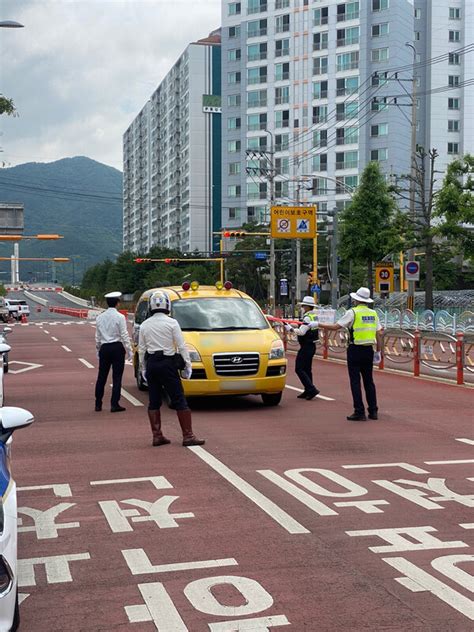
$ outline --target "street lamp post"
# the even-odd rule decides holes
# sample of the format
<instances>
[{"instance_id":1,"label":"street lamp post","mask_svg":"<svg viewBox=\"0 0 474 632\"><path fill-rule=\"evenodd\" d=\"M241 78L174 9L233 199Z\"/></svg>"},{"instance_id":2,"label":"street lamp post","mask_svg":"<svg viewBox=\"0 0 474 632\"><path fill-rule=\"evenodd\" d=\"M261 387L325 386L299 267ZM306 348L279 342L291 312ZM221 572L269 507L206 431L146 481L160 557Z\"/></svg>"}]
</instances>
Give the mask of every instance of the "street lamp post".
<instances>
[{"instance_id":1,"label":"street lamp post","mask_svg":"<svg viewBox=\"0 0 474 632\"><path fill-rule=\"evenodd\" d=\"M415 74L416 54L416 48L412 43L406 42L406 46L412 49L413 53L412 91L411 126L411 164L410 191L409 195L410 199L410 217L413 223L415 219L415 200L416 190L415 186L416 170L416 114L417 110L416 105L416 79ZM414 312L415 294L415 281L408 279L408 285L407 308ZM413 246L409 251L409 261L413 260L415 251Z\"/></svg>"}]
</instances>

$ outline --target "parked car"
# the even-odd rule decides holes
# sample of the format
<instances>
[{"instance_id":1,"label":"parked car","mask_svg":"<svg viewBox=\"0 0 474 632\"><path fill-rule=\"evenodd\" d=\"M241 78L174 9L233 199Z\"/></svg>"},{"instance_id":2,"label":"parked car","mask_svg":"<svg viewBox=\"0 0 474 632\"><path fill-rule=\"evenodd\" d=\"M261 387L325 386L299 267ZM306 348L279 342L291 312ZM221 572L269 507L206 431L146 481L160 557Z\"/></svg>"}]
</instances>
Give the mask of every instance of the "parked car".
<instances>
[{"instance_id":1,"label":"parked car","mask_svg":"<svg viewBox=\"0 0 474 632\"><path fill-rule=\"evenodd\" d=\"M7 298L5 300L7 304L11 316L17 320L21 320L22 315L29 316L30 314L30 309L28 304L25 300L17 299L13 299Z\"/></svg>"},{"instance_id":2,"label":"parked car","mask_svg":"<svg viewBox=\"0 0 474 632\"><path fill-rule=\"evenodd\" d=\"M10 315L8 306L4 297L0 297L0 318L4 323L8 322L9 318Z\"/></svg>"},{"instance_id":3,"label":"parked car","mask_svg":"<svg viewBox=\"0 0 474 632\"><path fill-rule=\"evenodd\" d=\"M282 340L272 327L257 303L249 296L243 292L232 288L230 284L200 287L196 282L191 283L185 282L182 287L165 287L147 290L140 298L136 308L133 337L134 345L134 368L138 387L141 391L146 388L138 358L138 339L140 324L149 316L148 305L150 297L156 289L167 291L171 301L171 316L179 322L191 359L193 371L191 379L182 381L186 397L259 394L266 406L279 405L285 385L287 361Z\"/></svg>"},{"instance_id":4,"label":"parked car","mask_svg":"<svg viewBox=\"0 0 474 632\"><path fill-rule=\"evenodd\" d=\"M14 430L31 424L34 420L33 415L27 410L14 407L2 407L0 411L0 515L1 519L0 542L0 630L12 632L18 630L20 617L18 599L17 552L17 508L16 485L11 472L11 437Z\"/></svg>"}]
</instances>

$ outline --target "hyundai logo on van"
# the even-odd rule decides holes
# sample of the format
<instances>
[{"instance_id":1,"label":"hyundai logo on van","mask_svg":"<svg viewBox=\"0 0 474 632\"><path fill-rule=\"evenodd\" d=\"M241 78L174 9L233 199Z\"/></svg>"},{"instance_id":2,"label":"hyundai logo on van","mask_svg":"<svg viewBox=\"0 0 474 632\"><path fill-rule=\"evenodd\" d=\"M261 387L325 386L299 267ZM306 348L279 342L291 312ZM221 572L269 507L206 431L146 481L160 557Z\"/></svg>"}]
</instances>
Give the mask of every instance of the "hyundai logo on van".
<instances>
[{"instance_id":1,"label":"hyundai logo on van","mask_svg":"<svg viewBox=\"0 0 474 632\"><path fill-rule=\"evenodd\" d=\"M231 362L234 364L239 364L243 362L243 358L239 356L234 356L231 358Z\"/></svg>"}]
</instances>

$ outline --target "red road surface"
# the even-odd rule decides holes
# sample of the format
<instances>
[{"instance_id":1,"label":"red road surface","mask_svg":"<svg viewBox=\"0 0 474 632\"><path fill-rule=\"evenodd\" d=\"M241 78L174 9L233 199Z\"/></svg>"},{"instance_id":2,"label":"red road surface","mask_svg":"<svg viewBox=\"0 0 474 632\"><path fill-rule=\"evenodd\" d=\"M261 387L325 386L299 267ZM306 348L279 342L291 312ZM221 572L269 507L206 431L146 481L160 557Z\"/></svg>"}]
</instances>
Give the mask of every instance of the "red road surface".
<instances>
[{"instance_id":1,"label":"red road surface","mask_svg":"<svg viewBox=\"0 0 474 632\"><path fill-rule=\"evenodd\" d=\"M350 424L351 402L345 366L322 361L314 362L318 386L328 399L298 400L296 390L287 389L280 407L264 408L258 398L198 401L194 406L195 433L208 439L204 448L183 449L174 411L163 410L165 431L173 444L153 449L146 417L147 394L138 392L128 365L123 385L134 401L122 400L127 413L93 412L93 390L97 367L91 324L46 324L15 327L11 335L10 371L5 380L7 404L29 408L37 418L32 427L15 433L13 449L14 473L19 487L20 535L22 630L41 632L90 631L231 632L235 630L354 631L468 631L474 620L473 584L474 564L474 431L473 390L385 373L376 376L380 406L380 421ZM300 388L291 366L287 384ZM15 363L36 363L42 366L15 374L28 365Z\"/></svg>"}]
</instances>

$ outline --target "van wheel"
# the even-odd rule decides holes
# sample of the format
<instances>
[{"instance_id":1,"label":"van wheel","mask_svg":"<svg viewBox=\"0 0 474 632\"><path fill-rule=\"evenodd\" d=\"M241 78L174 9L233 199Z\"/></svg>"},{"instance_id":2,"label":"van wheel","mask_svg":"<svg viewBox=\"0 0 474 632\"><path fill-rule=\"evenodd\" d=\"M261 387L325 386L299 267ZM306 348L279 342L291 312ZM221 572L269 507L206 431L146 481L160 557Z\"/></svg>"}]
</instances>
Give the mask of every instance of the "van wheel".
<instances>
[{"instance_id":1,"label":"van wheel","mask_svg":"<svg viewBox=\"0 0 474 632\"><path fill-rule=\"evenodd\" d=\"M263 403L266 406L275 406L279 404L281 400L282 396L282 392L278 392L280 393L268 394L263 394L261 395Z\"/></svg>"},{"instance_id":2,"label":"van wheel","mask_svg":"<svg viewBox=\"0 0 474 632\"><path fill-rule=\"evenodd\" d=\"M140 367L138 360L135 366L135 374L136 382L137 386L140 391L145 391L149 389L143 379L140 368Z\"/></svg>"}]
</instances>

